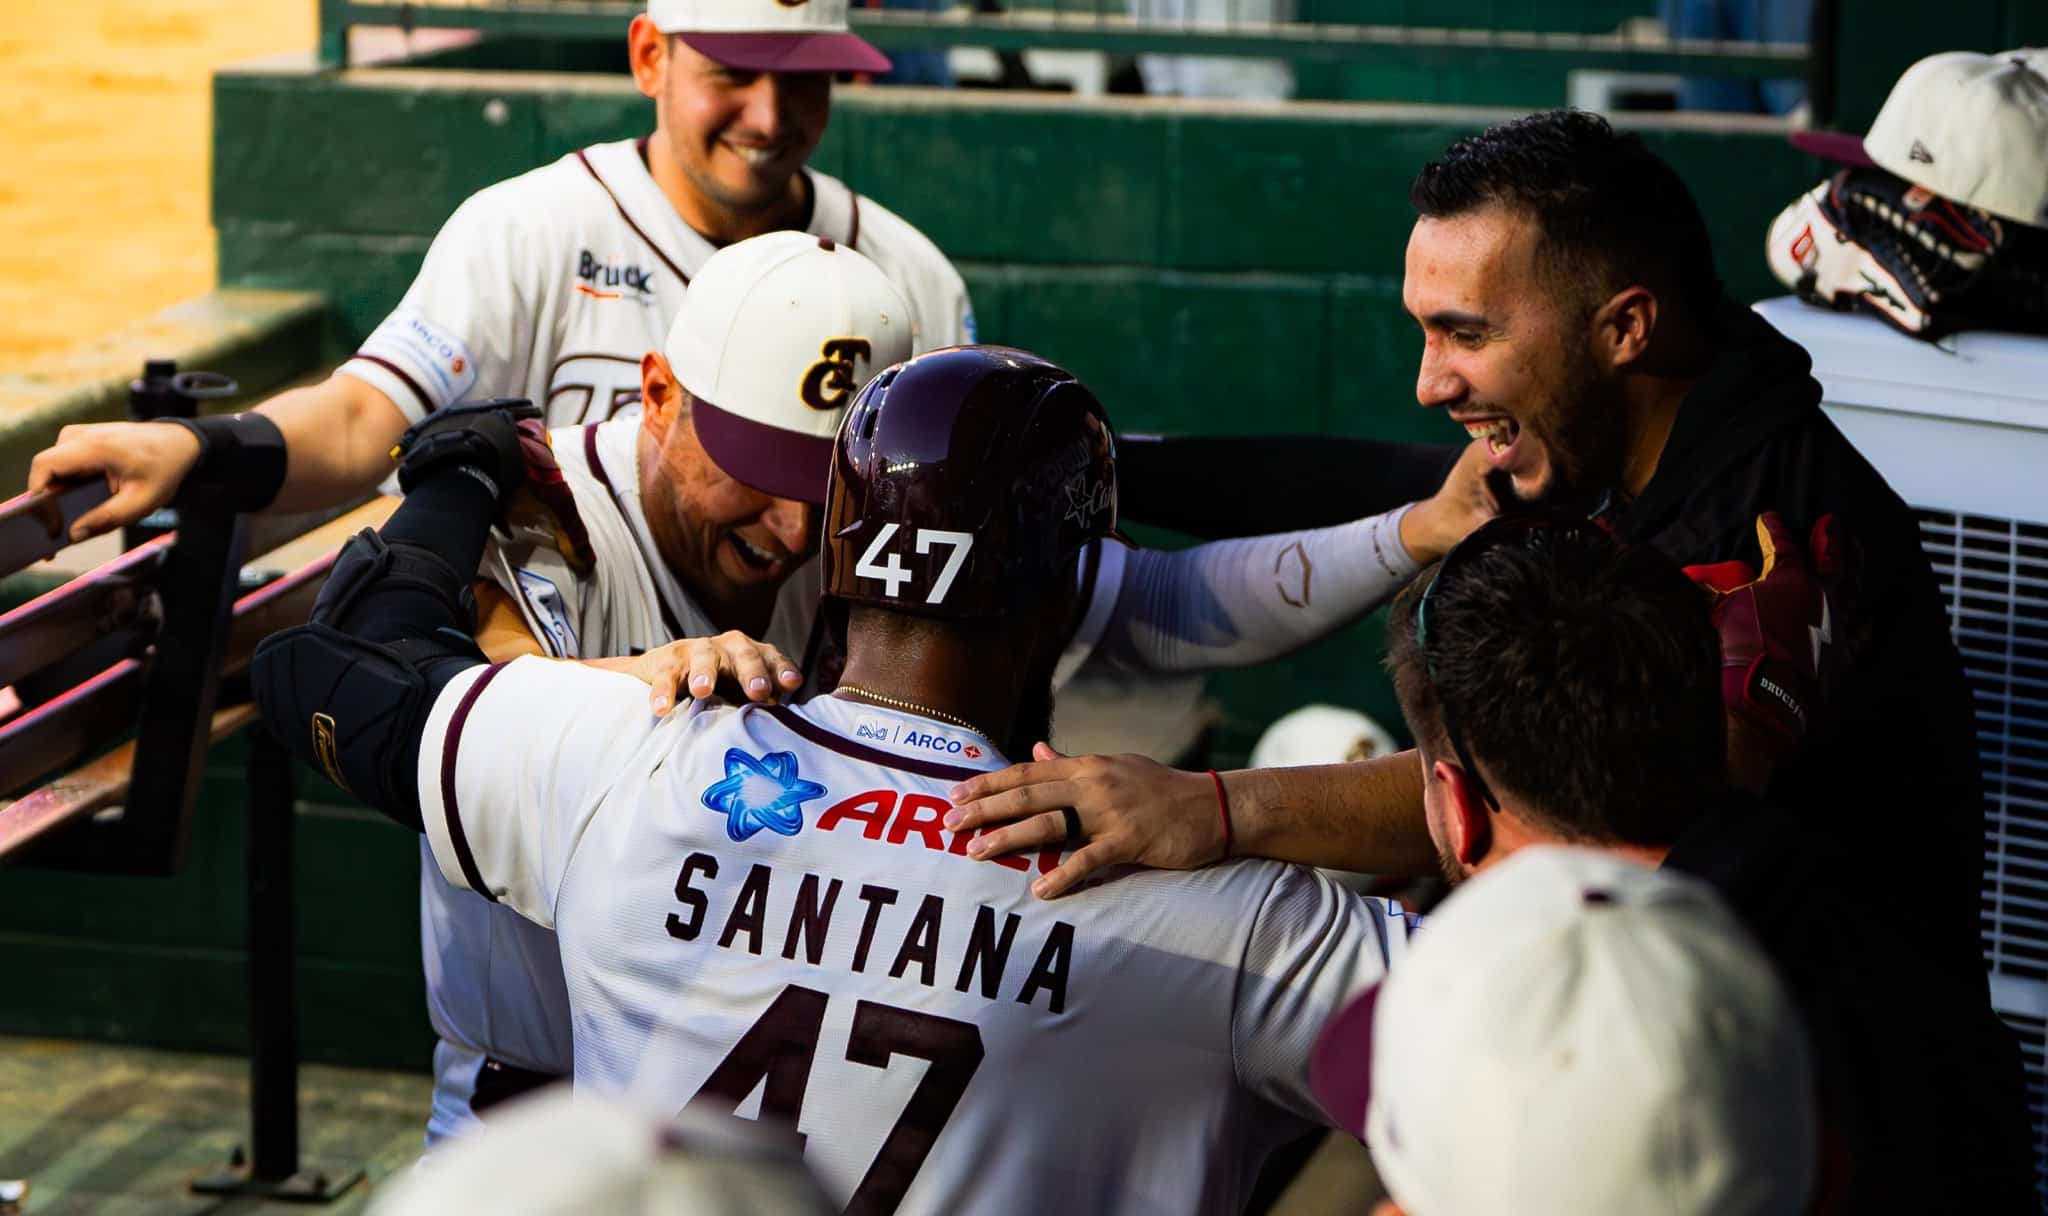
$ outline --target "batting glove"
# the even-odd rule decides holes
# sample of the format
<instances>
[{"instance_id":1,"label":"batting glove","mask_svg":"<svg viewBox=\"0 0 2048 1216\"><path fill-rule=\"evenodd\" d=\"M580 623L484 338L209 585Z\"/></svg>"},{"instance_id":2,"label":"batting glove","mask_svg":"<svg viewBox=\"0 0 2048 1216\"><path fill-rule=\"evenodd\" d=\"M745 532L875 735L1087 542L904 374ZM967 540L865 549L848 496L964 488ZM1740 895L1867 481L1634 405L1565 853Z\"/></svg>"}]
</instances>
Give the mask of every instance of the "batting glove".
<instances>
[{"instance_id":1,"label":"batting glove","mask_svg":"<svg viewBox=\"0 0 2048 1216\"><path fill-rule=\"evenodd\" d=\"M1819 520L1811 530L1808 548L1801 548L1778 513L1767 511L1757 517L1756 532L1763 562L1757 571L1741 560L1687 567L1685 572L1713 597L1712 620L1722 641L1722 692L1728 709L1758 729L1783 755L1796 749L1823 710L1825 690L1836 682L1845 664L1847 622L1842 618L1847 582L1847 543L1832 514Z\"/></svg>"},{"instance_id":2,"label":"batting glove","mask_svg":"<svg viewBox=\"0 0 2048 1216\"><path fill-rule=\"evenodd\" d=\"M579 575L588 575L597 563L587 530L553 450L549 432L539 419L523 418L517 424L518 439L525 464L524 481L506 505L505 527L515 540L552 546Z\"/></svg>"}]
</instances>

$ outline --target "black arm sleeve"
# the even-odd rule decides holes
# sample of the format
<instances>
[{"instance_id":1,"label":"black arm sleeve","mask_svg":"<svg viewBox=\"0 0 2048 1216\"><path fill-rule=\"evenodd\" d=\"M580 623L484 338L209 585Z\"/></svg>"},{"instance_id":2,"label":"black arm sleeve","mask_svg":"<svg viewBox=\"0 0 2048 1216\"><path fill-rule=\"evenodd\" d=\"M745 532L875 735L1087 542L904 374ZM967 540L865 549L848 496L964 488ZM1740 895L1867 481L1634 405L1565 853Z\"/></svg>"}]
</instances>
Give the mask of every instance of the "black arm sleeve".
<instances>
[{"instance_id":1,"label":"black arm sleeve","mask_svg":"<svg viewBox=\"0 0 2048 1216\"><path fill-rule=\"evenodd\" d=\"M268 726L299 757L360 798L414 830L422 828L417 779L421 738L437 696L455 676L486 661L473 640L474 610L468 594L494 511L494 495L464 469L456 468L414 487L380 533L366 529L344 546L316 605L311 623L275 634L259 645L251 669L252 690Z\"/></svg>"},{"instance_id":2,"label":"black arm sleeve","mask_svg":"<svg viewBox=\"0 0 2048 1216\"><path fill-rule=\"evenodd\" d=\"M1434 495L1464 449L1462 444L1435 445L1325 436L1169 436L1134 434L1118 437L1119 517L1177 531L1202 539L1219 539L1332 526L1383 512Z\"/></svg>"}]
</instances>

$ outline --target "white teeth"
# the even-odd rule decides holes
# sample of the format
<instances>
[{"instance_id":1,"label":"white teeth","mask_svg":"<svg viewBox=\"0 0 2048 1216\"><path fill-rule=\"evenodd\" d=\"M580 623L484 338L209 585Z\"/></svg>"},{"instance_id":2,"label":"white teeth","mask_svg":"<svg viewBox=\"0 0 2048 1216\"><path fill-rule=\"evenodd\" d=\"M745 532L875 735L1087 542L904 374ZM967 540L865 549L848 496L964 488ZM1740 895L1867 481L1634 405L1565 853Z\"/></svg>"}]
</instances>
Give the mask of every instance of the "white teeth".
<instances>
[{"instance_id":1,"label":"white teeth","mask_svg":"<svg viewBox=\"0 0 2048 1216\"><path fill-rule=\"evenodd\" d=\"M1497 454L1512 446L1515 438L1515 430L1512 421L1504 418L1464 422L1465 429L1473 439L1486 439L1490 453Z\"/></svg>"},{"instance_id":2,"label":"white teeth","mask_svg":"<svg viewBox=\"0 0 2048 1216\"><path fill-rule=\"evenodd\" d=\"M780 559L777 555L746 542L743 538L735 534L732 538L736 546L747 556L753 560L762 564L770 564Z\"/></svg>"},{"instance_id":3,"label":"white teeth","mask_svg":"<svg viewBox=\"0 0 2048 1216\"><path fill-rule=\"evenodd\" d=\"M778 153L777 149L728 144L735 154L752 166L757 167L766 166L776 159Z\"/></svg>"}]
</instances>

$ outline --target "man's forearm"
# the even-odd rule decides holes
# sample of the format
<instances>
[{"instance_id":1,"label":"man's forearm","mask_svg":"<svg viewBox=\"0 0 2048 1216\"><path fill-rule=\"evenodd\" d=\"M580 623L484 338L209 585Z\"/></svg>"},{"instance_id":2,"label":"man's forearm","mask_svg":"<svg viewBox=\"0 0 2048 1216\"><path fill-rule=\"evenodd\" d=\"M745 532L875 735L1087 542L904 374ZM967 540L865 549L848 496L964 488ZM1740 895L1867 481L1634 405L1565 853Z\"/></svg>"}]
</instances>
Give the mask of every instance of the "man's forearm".
<instances>
[{"instance_id":1,"label":"man's forearm","mask_svg":"<svg viewBox=\"0 0 2048 1216\"><path fill-rule=\"evenodd\" d=\"M1345 870L1385 874L1421 874L1433 868L1435 853L1426 826L1421 773L1413 750L1355 763L1289 768L1238 770L1223 775L1230 801L1234 854L1264 857Z\"/></svg>"},{"instance_id":2,"label":"man's forearm","mask_svg":"<svg viewBox=\"0 0 2048 1216\"><path fill-rule=\"evenodd\" d=\"M1127 557L1114 610L1097 649L1117 666L1140 671L1190 671L1241 667L1272 660L1331 635L1388 601L1419 569L1399 536L1403 509L1333 527L1214 542L1182 551L1141 550Z\"/></svg>"},{"instance_id":3,"label":"man's forearm","mask_svg":"<svg viewBox=\"0 0 2048 1216\"><path fill-rule=\"evenodd\" d=\"M408 420L382 392L345 374L336 373L320 384L300 387L276 395L257 407L284 434L288 455L285 484L270 507L278 511L304 511L345 502L374 488L393 470L390 449L404 431Z\"/></svg>"}]
</instances>

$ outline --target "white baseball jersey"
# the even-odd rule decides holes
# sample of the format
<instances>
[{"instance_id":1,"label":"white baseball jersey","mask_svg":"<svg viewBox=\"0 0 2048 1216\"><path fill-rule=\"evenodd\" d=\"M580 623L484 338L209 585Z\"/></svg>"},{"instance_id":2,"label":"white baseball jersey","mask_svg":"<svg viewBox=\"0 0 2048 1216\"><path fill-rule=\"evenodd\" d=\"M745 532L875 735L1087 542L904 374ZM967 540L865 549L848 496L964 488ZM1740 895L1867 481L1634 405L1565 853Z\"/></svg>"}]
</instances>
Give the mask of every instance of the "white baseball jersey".
<instances>
[{"instance_id":1,"label":"white baseball jersey","mask_svg":"<svg viewBox=\"0 0 2048 1216\"><path fill-rule=\"evenodd\" d=\"M697 706L652 720L638 680L570 664L530 658L465 673L442 690L427 723L418 770L425 831L442 874L558 931L574 1015L576 1084L626 1093L657 1112L694 1106L792 1122L807 1139L807 1159L847 1210L867 1213L1238 1212L1268 1151L1325 1118L1307 1089L1306 1062L1316 1034L1350 996L1382 976L1406 932L1400 911L1356 897L1306 869L1250 860L1184 873L1123 872L1055 902L1032 898L1028 881L1058 855L993 864L964 856L965 840L940 826L952 783L1005 762L986 738L955 726L829 696L795 708Z\"/></svg>"},{"instance_id":2,"label":"white baseball jersey","mask_svg":"<svg viewBox=\"0 0 2048 1216\"><path fill-rule=\"evenodd\" d=\"M647 171L644 140L592 146L478 192L457 209L438 234L407 296L341 369L386 393L412 421L439 407L475 397L524 396L543 404L553 425L637 410L642 354L661 347L689 281L716 249L682 220ZM535 1072L566 1072L569 1056L567 1004L552 936L446 886L428 863L422 870L422 934L430 1019L441 1038L429 1142L471 1123L470 1090L486 1054ZM975 340L972 310L961 277L932 243L903 219L825 174L805 170L813 201L807 231L838 240L875 260L911 303L917 350ZM658 563L646 572L651 590L619 588L618 613L683 612L679 590ZM659 622L652 618L618 631L618 648L569 653L624 653L670 640L674 625L711 633L700 621ZM637 502L637 476L614 484Z\"/></svg>"},{"instance_id":3,"label":"white baseball jersey","mask_svg":"<svg viewBox=\"0 0 2048 1216\"><path fill-rule=\"evenodd\" d=\"M652 178L645 159L645 140L596 145L480 191L465 201L442 227L406 297L340 369L386 393L414 422L433 409L471 398L519 395L543 405L550 426L607 418L639 403L641 357L661 348L689 281L717 248L686 224ZM903 219L825 174L805 169L813 200L807 231L833 238L866 255L900 288L913 309L913 344L918 351L976 340L971 307L960 275L930 241Z\"/></svg>"},{"instance_id":4,"label":"white baseball jersey","mask_svg":"<svg viewBox=\"0 0 2048 1216\"><path fill-rule=\"evenodd\" d=\"M557 658L583 658L633 654L682 638L723 632L675 577L653 544L640 494L636 416L555 430L551 440L597 559L592 572L579 575L551 545L520 544L494 537L485 555L483 574L509 593L533 635ZM421 917L430 1019L441 1041L435 1053L436 1093L428 1133L430 1143L475 1125L470 1099L486 1056L537 1072L566 1076L573 1064L569 1008L555 936L532 922L442 880L431 864L422 864ZM780 590L765 638L813 675L815 667L820 577L814 561L796 569ZM1085 661L1114 609L1124 550L1108 543L1101 548L1087 606L1054 676L1057 686Z\"/></svg>"}]
</instances>

